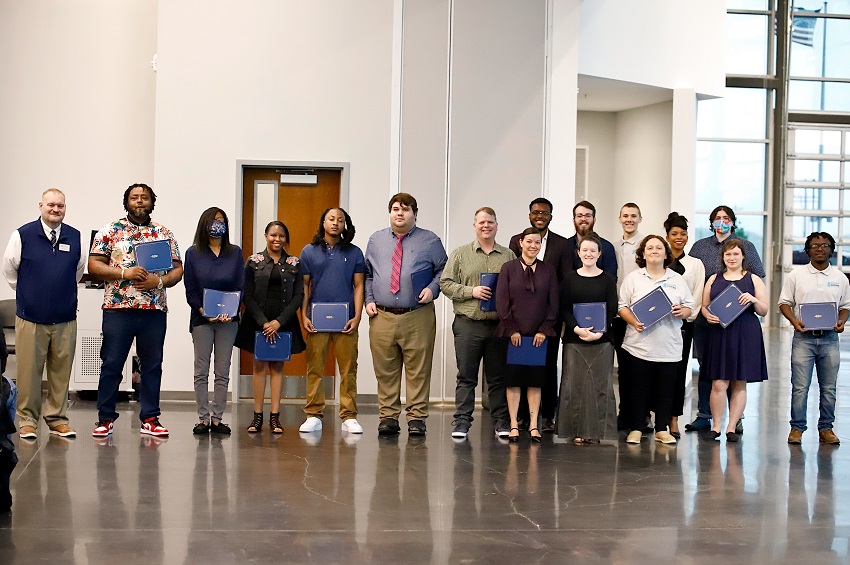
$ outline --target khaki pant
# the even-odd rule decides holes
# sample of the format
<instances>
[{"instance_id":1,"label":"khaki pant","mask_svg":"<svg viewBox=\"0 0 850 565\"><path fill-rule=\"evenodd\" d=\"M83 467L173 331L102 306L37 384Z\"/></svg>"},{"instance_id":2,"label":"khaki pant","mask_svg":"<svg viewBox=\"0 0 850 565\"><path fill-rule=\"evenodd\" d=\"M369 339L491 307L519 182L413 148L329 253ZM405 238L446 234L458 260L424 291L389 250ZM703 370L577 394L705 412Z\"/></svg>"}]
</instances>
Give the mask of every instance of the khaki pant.
<instances>
[{"instance_id":1,"label":"khaki pant","mask_svg":"<svg viewBox=\"0 0 850 565\"><path fill-rule=\"evenodd\" d=\"M339 415L343 421L357 417L356 395L357 388L358 333L355 329L351 334L323 332L306 334L307 392L307 402L303 412L307 415L322 418L325 405L325 398L322 380L330 343L333 343L335 355L340 376L339 391L340 406Z\"/></svg>"},{"instance_id":2,"label":"khaki pant","mask_svg":"<svg viewBox=\"0 0 850 565\"><path fill-rule=\"evenodd\" d=\"M67 416L69 383L76 345L77 321L55 324L37 324L16 317L15 327L18 399L17 413L19 420L19 426L28 425L36 428L41 415L51 428L69 422ZM48 388L45 402L42 409L42 378L46 362L47 368L47 378Z\"/></svg>"},{"instance_id":3,"label":"khaki pant","mask_svg":"<svg viewBox=\"0 0 850 565\"><path fill-rule=\"evenodd\" d=\"M422 420L427 417L434 343L436 332L435 308L433 302L414 311L402 314L394 314L379 310L376 316L370 319L370 346L378 388L379 417L398 419L401 412L401 372L403 363L405 371L407 420Z\"/></svg>"}]
</instances>

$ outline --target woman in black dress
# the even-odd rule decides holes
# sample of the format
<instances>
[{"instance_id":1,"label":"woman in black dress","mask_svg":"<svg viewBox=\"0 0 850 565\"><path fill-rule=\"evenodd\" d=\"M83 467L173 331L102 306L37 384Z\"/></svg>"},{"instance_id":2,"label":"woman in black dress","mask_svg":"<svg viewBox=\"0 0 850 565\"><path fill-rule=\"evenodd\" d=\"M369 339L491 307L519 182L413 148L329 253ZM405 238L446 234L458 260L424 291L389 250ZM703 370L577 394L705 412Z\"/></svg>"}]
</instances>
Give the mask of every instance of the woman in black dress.
<instances>
[{"instance_id":1,"label":"woman in black dress","mask_svg":"<svg viewBox=\"0 0 850 565\"><path fill-rule=\"evenodd\" d=\"M514 346L520 346L522 336L533 337L533 347L545 347L545 340L555 335L553 324L557 316L558 298L558 285L554 267L536 259L542 242L540 232L535 228L531 227L522 232L520 240L521 256L503 265L499 277L496 292L496 305L500 320L496 335L509 339ZM520 388L526 385L531 427L529 431L533 442L540 443L541 435L537 426L541 389L545 379L545 367L507 364L505 370L506 393L511 423L509 441L516 442L519 436L517 415L520 399Z\"/></svg>"},{"instance_id":2,"label":"woman in black dress","mask_svg":"<svg viewBox=\"0 0 850 565\"><path fill-rule=\"evenodd\" d=\"M560 296L560 312L565 324L559 411L557 420L559 437L573 438L575 443L597 443L601 440L617 442L616 405L613 384L613 345L609 328L617 312L616 280L596 265L601 253L600 240L597 234L591 232L582 239L579 250L582 267L568 274L562 282ZM582 320L577 320L573 310L574 305L584 303L601 303L605 305L604 328L597 328Z\"/></svg>"},{"instance_id":3,"label":"woman in black dress","mask_svg":"<svg viewBox=\"0 0 850 565\"><path fill-rule=\"evenodd\" d=\"M292 332L292 354L299 353L306 349L296 312L302 306L303 294L303 277L297 257L288 254L285 249L289 242L289 231L281 221L272 221L265 228L266 250L253 255L246 261L243 300L245 311L237 336L236 344L239 348L254 353L255 332L261 331L268 341L277 340L279 332ZM284 433L279 418L279 409L283 377L284 362L255 361L253 367L254 418L246 430L250 432L260 432L263 422L263 405L265 393L266 374L270 374L271 401L270 426L274 433Z\"/></svg>"},{"instance_id":4,"label":"woman in black dress","mask_svg":"<svg viewBox=\"0 0 850 565\"><path fill-rule=\"evenodd\" d=\"M736 423L740 420L746 405L746 386L748 382L760 382L768 379L766 358L760 322L756 315L766 316L769 308L766 287L760 278L747 271L745 251L740 239L728 239L721 248L722 267L720 272L710 277L704 286L702 312L709 324L705 347L705 353L699 378L712 382L710 401L712 416L712 429L707 433L712 440L721 436L720 428L727 401L727 390L731 389L729 396L729 418L726 430L727 442L739 442L739 435L735 430ZM710 302L733 283L740 290L739 303L748 307L734 321L725 328L720 325L720 319L709 311Z\"/></svg>"}]
</instances>

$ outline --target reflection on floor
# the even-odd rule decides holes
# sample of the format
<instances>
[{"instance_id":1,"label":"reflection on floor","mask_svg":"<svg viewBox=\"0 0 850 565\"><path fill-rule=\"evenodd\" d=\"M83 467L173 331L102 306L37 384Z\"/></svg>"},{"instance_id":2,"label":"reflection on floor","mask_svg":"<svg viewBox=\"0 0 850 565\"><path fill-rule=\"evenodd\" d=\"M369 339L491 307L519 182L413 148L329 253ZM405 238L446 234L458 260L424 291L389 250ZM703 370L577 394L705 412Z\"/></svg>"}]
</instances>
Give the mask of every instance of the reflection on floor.
<instances>
[{"instance_id":1,"label":"reflection on floor","mask_svg":"<svg viewBox=\"0 0 850 565\"><path fill-rule=\"evenodd\" d=\"M820 446L813 428L805 434L802 446L787 446L790 377L788 333L771 331L771 381L751 387L742 443L707 442L687 433L677 447L645 441L639 446L555 445L549 436L538 447L525 438L516 446L495 439L487 414L477 414L469 440L457 443L450 439L451 409L434 410L428 421L428 438L378 438L376 409L368 409L359 418L367 433L359 437L341 433L338 418L327 417L322 434L299 434L300 407L287 405L283 412L286 433L276 438L266 428L254 437L243 431L252 414L245 402L227 415L236 432L231 437L192 436L193 404L164 403L162 421L173 433L166 441L138 435L137 404L124 404L112 439L96 441L89 436L96 412L92 403L76 402L70 416L81 437L70 441L41 434L37 442L19 445L20 463L13 476L14 509L0 520L0 564L46 561L57 563L354 563L361 562L466 563L520 562L717 563L847 563L850 535L850 447ZM841 375L836 433L850 444L850 391ZM813 393L809 405L810 427L815 428L818 401Z\"/></svg>"}]
</instances>

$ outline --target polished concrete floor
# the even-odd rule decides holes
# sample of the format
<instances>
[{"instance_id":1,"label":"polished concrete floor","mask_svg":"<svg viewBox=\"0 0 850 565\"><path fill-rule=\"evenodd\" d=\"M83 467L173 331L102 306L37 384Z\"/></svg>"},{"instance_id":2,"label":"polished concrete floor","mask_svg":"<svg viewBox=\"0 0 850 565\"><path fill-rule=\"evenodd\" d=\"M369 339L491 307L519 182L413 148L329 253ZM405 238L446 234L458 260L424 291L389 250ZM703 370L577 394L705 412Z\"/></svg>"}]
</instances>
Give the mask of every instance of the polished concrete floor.
<instances>
[{"instance_id":1,"label":"polished concrete floor","mask_svg":"<svg viewBox=\"0 0 850 565\"><path fill-rule=\"evenodd\" d=\"M35 443L17 441L20 463L12 478L14 505L11 514L0 517L0 563L350 563L369 562L450 563L850 563L850 394L847 357L840 380L836 432L848 446L819 446L816 431L806 432L802 446L787 446L789 399L789 335L776 330L769 333L770 382L751 386L742 443L707 442L687 433L675 448L644 440L641 446L580 446L554 443L551 437L533 446L526 436L517 446L494 438L487 414L477 414L469 440L457 443L450 439L451 409L435 409L428 421L428 438L378 438L375 407L365 408L359 419L367 432L360 437L343 434L337 418L328 418L322 436L297 433L302 417L299 406L285 406L283 437L273 437L267 429L253 437L242 431L252 412L245 402L227 415L236 432L230 437L193 437L194 412L192 403L164 403L162 421L173 431L170 439L159 440L138 435L137 405L125 403L113 439L96 441L88 435L96 417L93 403L76 401L71 411L72 424L82 433L75 441L41 435ZM817 417L816 396L810 396L809 415Z\"/></svg>"}]
</instances>

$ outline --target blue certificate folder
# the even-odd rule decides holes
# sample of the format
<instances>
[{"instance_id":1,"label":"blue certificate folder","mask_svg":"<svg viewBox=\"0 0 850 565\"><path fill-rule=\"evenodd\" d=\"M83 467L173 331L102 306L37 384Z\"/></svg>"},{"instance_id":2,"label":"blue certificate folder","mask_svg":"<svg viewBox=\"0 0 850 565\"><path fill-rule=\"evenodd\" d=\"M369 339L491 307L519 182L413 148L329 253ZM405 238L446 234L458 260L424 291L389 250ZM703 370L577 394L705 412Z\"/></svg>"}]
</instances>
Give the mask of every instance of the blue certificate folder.
<instances>
[{"instance_id":1,"label":"blue certificate folder","mask_svg":"<svg viewBox=\"0 0 850 565\"><path fill-rule=\"evenodd\" d=\"M237 291L227 292L204 288L203 307L204 317L210 318L214 318L220 315L225 315L231 318L236 317L240 305L241 293Z\"/></svg>"},{"instance_id":2,"label":"blue certificate folder","mask_svg":"<svg viewBox=\"0 0 850 565\"><path fill-rule=\"evenodd\" d=\"M657 287L628 307L631 311L638 321L644 325L645 329L652 326L672 312L672 304L667 295L661 287Z\"/></svg>"},{"instance_id":3,"label":"blue certificate folder","mask_svg":"<svg viewBox=\"0 0 850 565\"><path fill-rule=\"evenodd\" d=\"M735 284L731 284L711 301L707 308L709 311L720 319L720 324L723 328L727 327L745 311L749 305L740 305L739 298L742 293Z\"/></svg>"},{"instance_id":4,"label":"blue certificate folder","mask_svg":"<svg viewBox=\"0 0 850 565\"><path fill-rule=\"evenodd\" d=\"M432 268L429 267L411 274L411 281L414 294L418 299L419 294L433 281L434 275Z\"/></svg>"},{"instance_id":5,"label":"blue certificate folder","mask_svg":"<svg viewBox=\"0 0 850 565\"><path fill-rule=\"evenodd\" d=\"M594 332L606 332L607 328L607 305L603 302L594 302L592 303L577 303L573 305L573 314L580 328L590 328Z\"/></svg>"},{"instance_id":6,"label":"blue certificate folder","mask_svg":"<svg viewBox=\"0 0 850 565\"><path fill-rule=\"evenodd\" d=\"M279 332L278 337L274 343L268 341L261 331L255 332L255 339L254 358L259 361L287 361L291 359L292 335L290 332Z\"/></svg>"},{"instance_id":7,"label":"blue certificate folder","mask_svg":"<svg viewBox=\"0 0 850 565\"><path fill-rule=\"evenodd\" d=\"M480 285L488 287L491 289L491 298L487 300L480 300L480 310L486 312L492 312L496 311L496 289L499 273L490 273L482 272L480 275Z\"/></svg>"},{"instance_id":8,"label":"blue certificate folder","mask_svg":"<svg viewBox=\"0 0 850 565\"><path fill-rule=\"evenodd\" d=\"M513 365L538 366L545 366L546 362L546 354L548 342L548 338L538 347L533 346L533 337L522 337L520 346L515 346L509 341L507 355L507 363Z\"/></svg>"},{"instance_id":9,"label":"blue certificate folder","mask_svg":"<svg viewBox=\"0 0 850 565\"><path fill-rule=\"evenodd\" d=\"M832 302L825 302L823 303L808 303L800 305L800 316L805 330L832 330L838 321L836 304Z\"/></svg>"},{"instance_id":10,"label":"blue certificate folder","mask_svg":"<svg viewBox=\"0 0 850 565\"><path fill-rule=\"evenodd\" d=\"M170 239L160 239L152 241L144 242L135 244L135 254L137 264L149 272L157 272L170 271L173 267Z\"/></svg>"},{"instance_id":11,"label":"blue certificate folder","mask_svg":"<svg viewBox=\"0 0 850 565\"><path fill-rule=\"evenodd\" d=\"M312 303L311 316L311 320L314 328L319 332L341 332L345 327L349 320L349 303Z\"/></svg>"}]
</instances>

